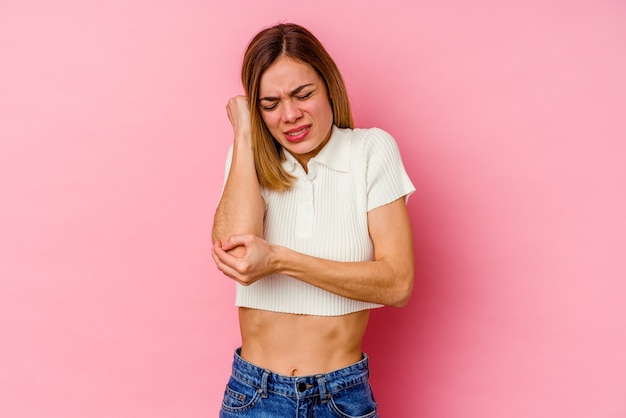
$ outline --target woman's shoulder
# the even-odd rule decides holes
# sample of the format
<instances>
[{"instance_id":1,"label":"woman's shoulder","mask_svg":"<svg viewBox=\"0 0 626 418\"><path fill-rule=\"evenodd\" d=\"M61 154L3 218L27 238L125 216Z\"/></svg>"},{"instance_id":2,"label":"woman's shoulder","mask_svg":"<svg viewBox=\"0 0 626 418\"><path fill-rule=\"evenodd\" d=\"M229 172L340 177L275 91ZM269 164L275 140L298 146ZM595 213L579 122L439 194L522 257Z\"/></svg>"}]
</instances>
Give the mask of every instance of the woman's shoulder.
<instances>
[{"instance_id":1,"label":"woman's shoulder","mask_svg":"<svg viewBox=\"0 0 626 418\"><path fill-rule=\"evenodd\" d=\"M353 146L353 150L359 149L366 155L378 154L381 152L386 152L383 150L394 151L398 148L396 141L393 136L385 130L377 127L370 128L339 128L343 135L351 139Z\"/></svg>"},{"instance_id":2,"label":"woman's shoulder","mask_svg":"<svg viewBox=\"0 0 626 418\"><path fill-rule=\"evenodd\" d=\"M389 133L381 128L377 127L363 128L342 128L334 127L339 131L347 135L352 135L350 136L365 138L370 137L374 137L383 136L392 137Z\"/></svg>"},{"instance_id":3,"label":"woman's shoulder","mask_svg":"<svg viewBox=\"0 0 626 418\"><path fill-rule=\"evenodd\" d=\"M363 145L367 145L371 146L382 145L396 142L392 135L382 128L374 127L369 128L335 128L339 131L341 136L348 137L354 141Z\"/></svg>"}]
</instances>

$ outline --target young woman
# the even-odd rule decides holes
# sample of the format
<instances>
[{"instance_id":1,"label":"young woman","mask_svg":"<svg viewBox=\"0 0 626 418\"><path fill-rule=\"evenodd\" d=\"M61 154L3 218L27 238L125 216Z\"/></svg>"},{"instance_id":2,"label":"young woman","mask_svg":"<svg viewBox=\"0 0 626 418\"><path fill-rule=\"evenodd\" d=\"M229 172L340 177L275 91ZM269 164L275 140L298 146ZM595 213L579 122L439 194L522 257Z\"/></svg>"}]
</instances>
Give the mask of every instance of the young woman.
<instances>
[{"instance_id":1,"label":"young woman","mask_svg":"<svg viewBox=\"0 0 626 418\"><path fill-rule=\"evenodd\" d=\"M413 283L413 254L411 229L405 201L415 189L405 171L394 139L381 129L354 129L345 84L333 60L315 37L303 27L292 24L279 24L259 32L249 45L243 60L242 81L246 96L232 97L226 109L234 131L234 143L229 153L224 190L214 218L213 237L213 257L218 268L237 283L237 302L243 346L235 352L232 375L226 388L220 417L377 417L377 407L368 380L368 357L360 350L370 310L384 305L403 306L409 301Z\"/></svg>"}]
</instances>

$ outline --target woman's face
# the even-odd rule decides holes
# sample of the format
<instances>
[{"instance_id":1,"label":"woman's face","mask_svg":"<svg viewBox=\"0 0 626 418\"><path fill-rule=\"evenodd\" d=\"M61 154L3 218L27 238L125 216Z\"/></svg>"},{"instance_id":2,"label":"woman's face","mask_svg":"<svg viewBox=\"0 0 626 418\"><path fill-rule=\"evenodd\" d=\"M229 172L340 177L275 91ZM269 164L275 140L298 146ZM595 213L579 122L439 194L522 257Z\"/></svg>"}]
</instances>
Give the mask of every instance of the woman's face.
<instances>
[{"instance_id":1,"label":"woman's face","mask_svg":"<svg viewBox=\"0 0 626 418\"><path fill-rule=\"evenodd\" d=\"M281 57L272 64L264 73L261 78L258 105L264 122L274 138L296 158L306 168L308 161L316 155L329 140L333 121L333 115L325 83L313 68L308 64L285 57Z\"/></svg>"}]
</instances>

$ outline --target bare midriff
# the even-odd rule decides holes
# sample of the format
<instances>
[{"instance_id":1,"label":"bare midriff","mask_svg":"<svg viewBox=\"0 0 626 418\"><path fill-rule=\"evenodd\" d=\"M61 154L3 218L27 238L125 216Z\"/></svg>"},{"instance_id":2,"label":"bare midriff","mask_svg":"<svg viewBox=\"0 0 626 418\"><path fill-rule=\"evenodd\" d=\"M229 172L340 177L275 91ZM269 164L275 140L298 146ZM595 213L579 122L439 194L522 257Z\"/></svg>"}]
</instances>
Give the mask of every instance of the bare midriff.
<instances>
[{"instance_id":1,"label":"bare midriff","mask_svg":"<svg viewBox=\"0 0 626 418\"><path fill-rule=\"evenodd\" d=\"M369 315L367 310L341 316L319 316L287 314L247 308L239 308L239 316L242 338L242 358L255 365L286 376L305 376L331 372L361 361L362 355L361 346Z\"/></svg>"}]
</instances>

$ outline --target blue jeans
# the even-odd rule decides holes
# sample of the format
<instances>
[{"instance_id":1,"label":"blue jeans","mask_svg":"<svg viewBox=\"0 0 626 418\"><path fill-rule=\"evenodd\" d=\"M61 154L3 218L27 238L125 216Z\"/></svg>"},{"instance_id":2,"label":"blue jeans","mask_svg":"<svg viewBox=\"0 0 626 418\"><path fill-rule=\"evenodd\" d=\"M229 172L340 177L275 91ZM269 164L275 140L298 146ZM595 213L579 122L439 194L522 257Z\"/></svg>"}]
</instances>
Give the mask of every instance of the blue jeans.
<instances>
[{"instance_id":1,"label":"blue jeans","mask_svg":"<svg viewBox=\"0 0 626 418\"><path fill-rule=\"evenodd\" d=\"M262 418L288 417L293 418L378 418L377 407L369 382L368 357L364 354L362 360L348 367L325 374L292 377L281 375L253 365L241 358L238 349L235 353L231 376L226 388L219 418L251 417Z\"/></svg>"}]
</instances>

